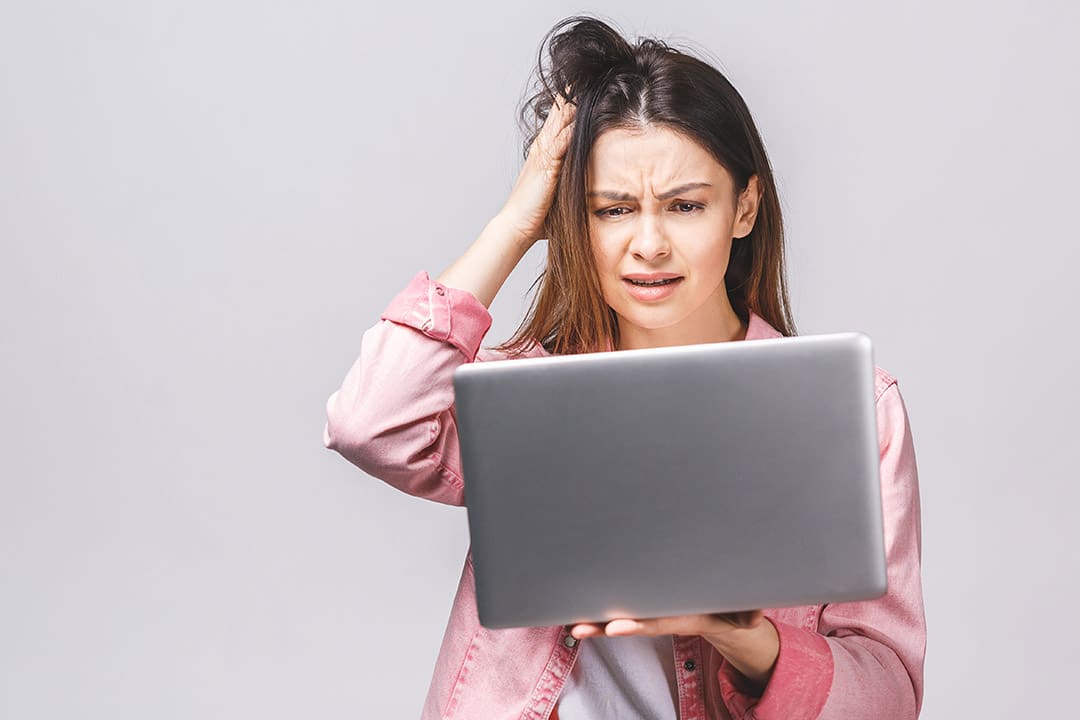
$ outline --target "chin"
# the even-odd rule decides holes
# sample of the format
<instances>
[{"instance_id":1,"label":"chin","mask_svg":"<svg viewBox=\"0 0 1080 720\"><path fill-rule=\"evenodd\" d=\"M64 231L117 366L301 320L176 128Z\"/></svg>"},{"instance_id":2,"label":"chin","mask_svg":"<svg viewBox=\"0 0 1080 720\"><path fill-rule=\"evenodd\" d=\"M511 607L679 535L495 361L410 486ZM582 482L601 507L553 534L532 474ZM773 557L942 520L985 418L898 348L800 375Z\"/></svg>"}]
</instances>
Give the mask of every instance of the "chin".
<instances>
[{"instance_id":1,"label":"chin","mask_svg":"<svg viewBox=\"0 0 1080 720\"><path fill-rule=\"evenodd\" d=\"M653 311L633 309L623 312L615 311L620 320L631 324L642 329L651 330L658 330L668 328L677 324L686 318L687 313L674 311L670 309L657 308Z\"/></svg>"}]
</instances>

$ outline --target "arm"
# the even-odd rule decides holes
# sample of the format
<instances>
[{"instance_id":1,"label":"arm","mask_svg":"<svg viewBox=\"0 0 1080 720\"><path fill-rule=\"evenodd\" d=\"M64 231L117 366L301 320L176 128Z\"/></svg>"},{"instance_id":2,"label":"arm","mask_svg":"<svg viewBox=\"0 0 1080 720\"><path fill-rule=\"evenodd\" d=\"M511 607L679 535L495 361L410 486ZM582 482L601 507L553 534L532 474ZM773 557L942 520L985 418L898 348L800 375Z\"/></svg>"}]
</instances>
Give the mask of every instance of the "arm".
<instances>
[{"instance_id":1,"label":"arm","mask_svg":"<svg viewBox=\"0 0 1080 720\"><path fill-rule=\"evenodd\" d=\"M360 356L347 373L341 387L330 396L326 406L327 420L322 438L326 447L335 450L364 471L409 494L457 506L464 502L456 431L452 410L453 400L452 374L460 364L473 361L492 320L486 308L472 294L431 280L425 272L419 272L385 310L379 322L362 337Z\"/></svg>"},{"instance_id":2,"label":"arm","mask_svg":"<svg viewBox=\"0 0 1080 720\"><path fill-rule=\"evenodd\" d=\"M507 202L467 251L433 283L425 273L419 273L388 307L377 324L363 335L360 354L341 386L327 401L323 443L368 473L408 493L448 504L464 503L457 432L453 411L453 372L462 363L474 361L491 319L487 309L505 280L542 231L573 126L574 107L558 99L532 145L528 157Z\"/></svg>"},{"instance_id":3,"label":"arm","mask_svg":"<svg viewBox=\"0 0 1080 720\"><path fill-rule=\"evenodd\" d=\"M877 401L888 590L885 596L869 601L824 605L816 631L771 619L779 638L779 653L764 691L759 697L730 662L725 661L718 673L723 699L735 719L834 720L865 717L880 720L904 720L917 717L922 702L925 631L920 571L921 545L919 493L914 449L903 400L894 381L890 379Z\"/></svg>"}]
</instances>

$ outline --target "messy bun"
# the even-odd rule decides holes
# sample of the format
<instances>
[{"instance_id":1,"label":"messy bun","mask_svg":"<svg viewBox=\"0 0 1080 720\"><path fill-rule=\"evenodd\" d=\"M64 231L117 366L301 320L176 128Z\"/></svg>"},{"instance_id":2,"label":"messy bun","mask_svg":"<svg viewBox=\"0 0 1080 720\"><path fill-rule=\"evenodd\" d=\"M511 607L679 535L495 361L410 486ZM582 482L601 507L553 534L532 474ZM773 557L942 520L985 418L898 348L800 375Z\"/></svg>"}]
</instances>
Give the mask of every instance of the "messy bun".
<instances>
[{"instance_id":1,"label":"messy bun","mask_svg":"<svg viewBox=\"0 0 1080 720\"><path fill-rule=\"evenodd\" d=\"M773 174L763 143L744 101L728 80L715 67L656 38L644 38L632 43L610 25L594 17L576 16L559 21L542 39L531 93L522 104L523 155L528 152L558 97L576 105L575 122L544 229L549 242L547 267L537 280L537 290L525 320L502 349L518 351L537 341L555 354L586 352L618 346L618 320L603 298L588 236L589 219L586 201L588 156L597 138L608 129L663 126L681 133L706 149L732 176L737 193L745 189L751 177L757 176L762 193L756 222L750 234L733 242L725 283L733 309L745 323L751 310L785 335L795 334L787 292L782 220Z\"/></svg>"},{"instance_id":2,"label":"messy bun","mask_svg":"<svg viewBox=\"0 0 1080 720\"><path fill-rule=\"evenodd\" d=\"M583 95L595 93L596 87L603 85L615 68L632 64L634 59L633 47L616 31L601 21L586 17L570 17L559 22L548 32L540 46L536 71L534 93L521 107L521 120L524 138L523 155L527 152L547 117L557 96L576 103Z\"/></svg>"}]
</instances>

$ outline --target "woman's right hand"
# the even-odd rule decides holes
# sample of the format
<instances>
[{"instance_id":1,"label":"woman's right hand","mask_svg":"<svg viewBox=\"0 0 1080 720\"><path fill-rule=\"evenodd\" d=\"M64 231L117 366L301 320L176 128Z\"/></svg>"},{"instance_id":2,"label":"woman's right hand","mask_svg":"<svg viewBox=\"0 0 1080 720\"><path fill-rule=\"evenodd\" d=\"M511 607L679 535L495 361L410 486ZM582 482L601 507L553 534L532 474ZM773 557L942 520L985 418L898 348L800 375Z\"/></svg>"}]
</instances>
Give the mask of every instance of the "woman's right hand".
<instances>
[{"instance_id":1,"label":"woman's right hand","mask_svg":"<svg viewBox=\"0 0 1080 720\"><path fill-rule=\"evenodd\" d=\"M552 107L541 129L530 146L524 165L506 202L499 213L501 219L527 248L543 237L545 222L551 205L563 162L571 137L576 106L557 95Z\"/></svg>"},{"instance_id":2,"label":"woman's right hand","mask_svg":"<svg viewBox=\"0 0 1080 720\"><path fill-rule=\"evenodd\" d=\"M570 140L576 107L558 97L542 128L531 145L523 168L503 208L489 221L480 235L460 257L438 277L438 282L469 292L486 307L490 307L495 296L517 264L533 244L543 236L545 223L553 198L565 154Z\"/></svg>"}]
</instances>

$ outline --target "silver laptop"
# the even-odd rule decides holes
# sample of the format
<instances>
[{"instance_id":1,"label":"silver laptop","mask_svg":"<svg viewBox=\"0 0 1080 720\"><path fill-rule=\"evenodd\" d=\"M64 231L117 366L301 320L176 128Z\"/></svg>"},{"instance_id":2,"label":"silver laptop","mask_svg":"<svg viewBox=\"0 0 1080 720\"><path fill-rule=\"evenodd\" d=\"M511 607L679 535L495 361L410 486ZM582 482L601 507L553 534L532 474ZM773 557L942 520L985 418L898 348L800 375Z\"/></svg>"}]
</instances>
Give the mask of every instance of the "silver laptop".
<instances>
[{"instance_id":1,"label":"silver laptop","mask_svg":"<svg viewBox=\"0 0 1080 720\"><path fill-rule=\"evenodd\" d=\"M477 363L460 366L453 379L480 623L489 628L556 625L628 617L656 617L868 599L882 595L886 588L871 341L859 332Z\"/></svg>"}]
</instances>

